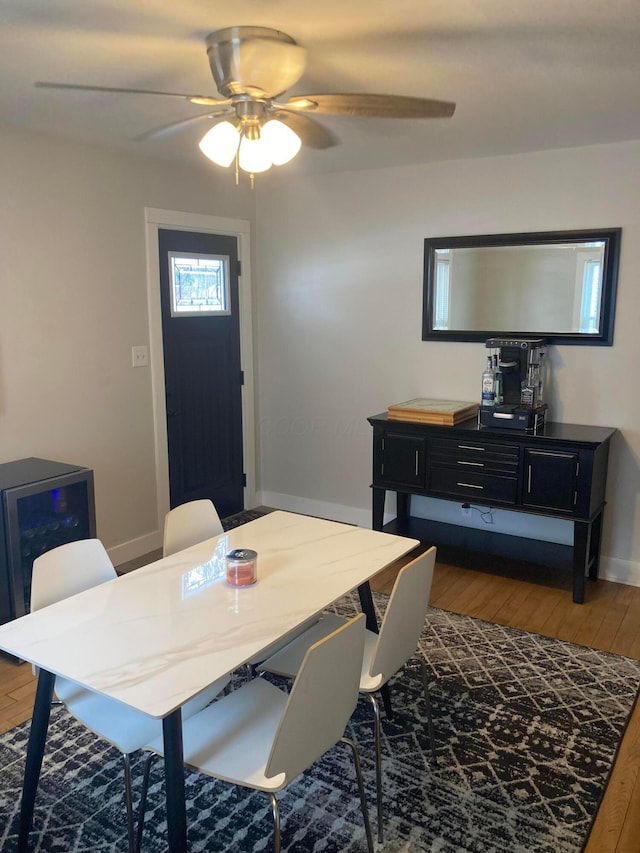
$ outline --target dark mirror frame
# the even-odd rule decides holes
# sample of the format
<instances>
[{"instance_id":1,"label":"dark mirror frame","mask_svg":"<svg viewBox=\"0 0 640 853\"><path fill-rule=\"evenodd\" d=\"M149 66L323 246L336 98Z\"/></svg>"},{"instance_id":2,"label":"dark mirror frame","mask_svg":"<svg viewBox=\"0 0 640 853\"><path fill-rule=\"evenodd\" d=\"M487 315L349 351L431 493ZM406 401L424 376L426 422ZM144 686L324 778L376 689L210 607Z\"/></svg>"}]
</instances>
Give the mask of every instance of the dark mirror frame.
<instances>
[{"instance_id":1,"label":"dark mirror frame","mask_svg":"<svg viewBox=\"0 0 640 853\"><path fill-rule=\"evenodd\" d=\"M621 235L622 228L569 231L532 232L490 235L477 235L457 237L440 237L424 239L423 316L422 340L483 342L490 337L512 338L517 337L543 337L552 344L598 345L611 346L613 342L614 320ZM435 250L440 249L541 245L571 242L588 242L601 241L605 242L602 278L602 287L600 317L600 332L596 334L579 332L558 334L545 329L514 330L494 328L483 330L439 330L433 328L435 289Z\"/></svg>"}]
</instances>

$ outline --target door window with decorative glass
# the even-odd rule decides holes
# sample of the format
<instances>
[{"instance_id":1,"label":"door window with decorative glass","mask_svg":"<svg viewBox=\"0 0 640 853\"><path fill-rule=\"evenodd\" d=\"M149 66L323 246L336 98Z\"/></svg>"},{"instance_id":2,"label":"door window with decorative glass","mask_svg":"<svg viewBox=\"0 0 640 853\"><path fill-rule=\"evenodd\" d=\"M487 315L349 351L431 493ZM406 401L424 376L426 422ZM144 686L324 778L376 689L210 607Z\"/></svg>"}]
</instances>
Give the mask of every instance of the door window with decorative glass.
<instances>
[{"instance_id":1,"label":"door window with decorative glass","mask_svg":"<svg viewBox=\"0 0 640 853\"><path fill-rule=\"evenodd\" d=\"M222 255L202 255L185 252L169 252L170 275L171 317L181 317L211 315L230 315L229 286L229 257Z\"/></svg>"}]
</instances>

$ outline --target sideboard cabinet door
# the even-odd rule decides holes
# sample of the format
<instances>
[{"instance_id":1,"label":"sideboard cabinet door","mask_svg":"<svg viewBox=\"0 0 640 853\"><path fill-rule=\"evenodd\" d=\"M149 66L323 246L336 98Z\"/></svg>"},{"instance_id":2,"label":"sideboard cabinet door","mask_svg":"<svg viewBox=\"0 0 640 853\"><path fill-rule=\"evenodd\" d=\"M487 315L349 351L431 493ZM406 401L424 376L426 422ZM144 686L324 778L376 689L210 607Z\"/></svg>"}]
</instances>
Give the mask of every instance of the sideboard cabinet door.
<instances>
[{"instance_id":1,"label":"sideboard cabinet door","mask_svg":"<svg viewBox=\"0 0 640 853\"><path fill-rule=\"evenodd\" d=\"M425 438L421 437L391 432L385 432L380 438L379 466L376 471L374 485L393 487L407 487L421 489L425 488L425 474L426 442Z\"/></svg>"},{"instance_id":2,"label":"sideboard cabinet door","mask_svg":"<svg viewBox=\"0 0 640 853\"><path fill-rule=\"evenodd\" d=\"M577 499L578 452L541 450L524 448L524 476L523 505L528 507L553 510L561 512L574 513Z\"/></svg>"}]
</instances>

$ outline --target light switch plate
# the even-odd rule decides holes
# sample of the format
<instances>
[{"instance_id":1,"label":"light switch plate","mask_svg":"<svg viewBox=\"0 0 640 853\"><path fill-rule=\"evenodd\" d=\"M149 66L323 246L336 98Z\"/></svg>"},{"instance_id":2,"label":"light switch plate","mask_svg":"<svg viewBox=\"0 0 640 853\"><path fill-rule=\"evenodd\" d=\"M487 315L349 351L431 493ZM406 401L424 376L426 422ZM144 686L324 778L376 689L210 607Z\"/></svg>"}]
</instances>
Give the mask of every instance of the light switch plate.
<instances>
[{"instance_id":1,"label":"light switch plate","mask_svg":"<svg viewBox=\"0 0 640 853\"><path fill-rule=\"evenodd\" d=\"M132 349L132 363L133 367L139 367L148 366L148 346L134 346Z\"/></svg>"}]
</instances>

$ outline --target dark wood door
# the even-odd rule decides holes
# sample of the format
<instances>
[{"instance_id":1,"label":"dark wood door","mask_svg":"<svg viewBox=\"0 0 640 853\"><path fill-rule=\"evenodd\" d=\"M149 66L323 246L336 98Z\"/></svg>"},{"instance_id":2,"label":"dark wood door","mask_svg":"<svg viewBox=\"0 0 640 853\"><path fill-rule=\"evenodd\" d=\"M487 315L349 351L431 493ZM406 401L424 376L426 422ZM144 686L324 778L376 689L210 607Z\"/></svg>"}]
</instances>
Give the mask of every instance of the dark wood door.
<instances>
[{"instance_id":1,"label":"dark wood door","mask_svg":"<svg viewBox=\"0 0 640 853\"><path fill-rule=\"evenodd\" d=\"M159 229L161 299L168 439L168 453L171 508L192 499L208 498L213 501L220 516L225 517L243 509L243 475L240 334L238 281L239 272L237 242L233 236Z\"/></svg>"}]
</instances>

